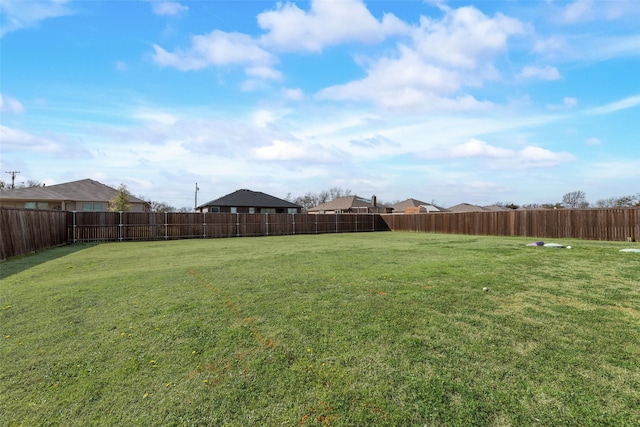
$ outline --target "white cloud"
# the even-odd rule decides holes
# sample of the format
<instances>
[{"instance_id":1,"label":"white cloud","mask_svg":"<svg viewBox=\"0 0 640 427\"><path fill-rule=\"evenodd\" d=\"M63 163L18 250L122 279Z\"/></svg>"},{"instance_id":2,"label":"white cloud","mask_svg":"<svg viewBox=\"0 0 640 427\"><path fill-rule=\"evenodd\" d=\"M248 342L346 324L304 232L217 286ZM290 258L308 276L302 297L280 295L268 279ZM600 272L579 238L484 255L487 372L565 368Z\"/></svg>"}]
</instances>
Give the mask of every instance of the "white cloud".
<instances>
[{"instance_id":1,"label":"white cloud","mask_svg":"<svg viewBox=\"0 0 640 427\"><path fill-rule=\"evenodd\" d=\"M6 154L15 150L20 151L25 150L31 152L65 154L65 143L61 137L52 135L46 136L37 136L21 130L0 125L0 141L2 141L3 151Z\"/></svg>"},{"instance_id":2,"label":"white cloud","mask_svg":"<svg viewBox=\"0 0 640 427\"><path fill-rule=\"evenodd\" d=\"M255 66L253 67L249 67L245 68L245 72L248 76L257 77L267 80L282 80L282 74L278 71L270 67L264 66Z\"/></svg>"},{"instance_id":3,"label":"white cloud","mask_svg":"<svg viewBox=\"0 0 640 427\"><path fill-rule=\"evenodd\" d=\"M413 30L412 45L401 44L397 45L397 54L370 61L366 70L366 78L324 88L316 94L320 99L370 101L385 107L397 109L419 108L425 110L445 109L452 110L466 110L489 107L491 103L479 101L469 94L463 93L464 87L480 87L488 80L495 80L500 76L491 62L495 57L506 50L508 37L525 32L524 25L519 21L499 14L491 18L471 6L454 10L448 9L441 20L433 20L423 17L419 28Z\"/></svg>"},{"instance_id":4,"label":"white cloud","mask_svg":"<svg viewBox=\"0 0 640 427\"><path fill-rule=\"evenodd\" d=\"M591 137L586 140L585 143L590 146L596 146L601 144L601 140L600 139L595 137Z\"/></svg>"},{"instance_id":5,"label":"white cloud","mask_svg":"<svg viewBox=\"0 0 640 427\"><path fill-rule=\"evenodd\" d=\"M477 68L481 61L492 59L496 55L506 50L509 36L522 34L526 32L525 24L516 19L505 16L499 13L491 19L472 6L447 11L442 21L421 17L420 27L413 35L416 47L423 57L432 59L439 63L456 68L471 69Z\"/></svg>"},{"instance_id":6,"label":"white cloud","mask_svg":"<svg viewBox=\"0 0 640 427\"><path fill-rule=\"evenodd\" d=\"M251 122L256 126L260 128L266 128L270 124L275 122L287 114L287 111L276 111L272 110L260 109L253 113Z\"/></svg>"},{"instance_id":7,"label":"white cloud","mask_svg":"<svg viewBox=\"0 0 640 427\"><path fill-rule=\"evenodd\" d=\"M477 157L500 158L513 157L514 153L512 150L504 149L492 146L483 141L473 138L465 143L457 146L452 149L451 152L452 157Z\"/></svg>"},{"instance_id":8,"label":"white cloud","mask_svg":"<svg viewBox=\"0 0 640 427\"><path fill-rule=\"evenodd\" d=\"M571 108L575 107L578 105L578 101L576 98L572 97L567 97L563 98L563 104L568 107Z\"/></svg>"},{"instance_id":9,"label":"white cloud","mask_svg":"<svg viewBox=\"0 0 640 427\"><path fill-rule=\"evenodd\" d=\"M422 105L436 97L453 93L458 90L461 84L460 79L455 72L448 73L446 70L424 62L414 50L400 46L401 56L397 59L383 58L372 66L367 72L367 77L341 85L325 88L318 93L319 99L371 101L375 102L386 107L397 107Z\"/></svg>"},{"instance_id":10,"label":"white cloud","mask_svg":"<svg viewBox=\"0 0 640 427\"><path fill-rule=\"evenodd\" d=\"M640 95L635 95L606 105L594 108L587 111L587 114L607 114L621 110L632 108L636 107L640 105Z\"/></svg>"},{"instance_id":11,"label":"white cloud","mask_svg":"<svg viewBox=\"0 0 640 427\"><path fill-rule=\"evenodd\" d=\"M593 4L593 0L576 0L566 6L563 10L561 14L562 20L567 23L573 23L589 21L594 18Z\"/></svg>"},{"instance_id":12,"label":"white cloud","mask_svg":"<svg viewBox=\"0 0 640 427\"><path fill-rule=\"evenodd\" d=\"M132 117L146 122L153 122L162 124L167 125L172 125L176 123L179 118L173 114L165 112L152 110L140 110L136 111L132 114Z\"/></svg>"},{"instance_id":13,"label":"white cloud","mask_svg":"<svg viewBox=\"0 0 640 427\"><path fill-rule=\"evenodd\" d=\"M564 97L561 104L547 104L547 108L551 110L567 109L571 109L577 106L578 105L578 101L576 98L572 97Z\"/></svg>"},{"instance_id":14,"label":"white cloud","mask_svg":"<svg viewBox=\"0 0 640 427\"><path fill-rule=\"evenodd\" d=\"M540 54L542 58L548 61L563 62L572 62L576 61L587 62L599 62L611 60L616 58L635 57L640 56L640 35L636 34L608 35L606 36L600 34L584 34L574 35L557 36L536 40L533 47L534 52Z\"/></svg>"},{"instance_id":15,"label":"white cloud","mask_svg":"<svg viewBox=\"0 0 640 427\"><path fill-rule=\"evenodd\" d=\"M154 14L164 16L173 16L188 11L188 7L178 2L172 1L152 1L152 9Z\"/></svg>"},{"instance_id":16,"label":"white cloud","mask_svg":"<svg viewBox=\"0 0 640 427\"><path fill-rule=\"evenodd\" d=\"M570 162L575 160L575 156L566 152L554 152L540 147L532 146L528 146L518 152L512 167L532 168L533 167L549 167L556 166L563 163Z\"/></svg>"},{"instance_id":17,"label":"white cloud","mask_svg":"<svg viewBox=\"0 0 640 427\"><path fill-rule=\"evenodd\" d=\"M374 43L380 42L389 35L406 33L409 27L392 14L385 14L379 22L369 11L361 0L348 1L334 0L312 0L309 12L301 10L295 3L279 4L276 10L262 13L258 15L258 23L261 28L269 32L261 38L262 44L284 51L301 51L320 52L327 46L349 42Z\"/></svg>"},{"instance_id":18,"label":"white cloud","mask_svg":"<svg viewBox=\"0 0 640 427\"><path fill-rule=\"evenodd\" d=\"M74 12L67 6L67 0L30 1L18 0L2 0L0 3L0 38L10 32L25 28L30 28L38 26L40 22L48 19L70 15Z\"/></svg>"},{"instance_id":19,"label":"white cloud","mask_svg":"<svg viewBox=\"0 0 640 427\"><path fill-rule=\"evenodd\" d=\"M304 97L304 93L301 89L297 88L286 88L282 90L282 91L284 98L292 101L296 101L300 100Z\"/></svg>"},{"instance_id":20,"label":"white cloud","mask_svg":"<svg viewBox=\"0 0 640 427\"><path fill-rule=\"evenodd\" d=\"M549 66L542 67L530 66L524 66L519 76L525 79L553 80L558 80L562 78L559 72L555 67Z\"/></svg>"},{"instance_id":21,"label":"white cloud","mask_svg":"<svg viewBox=\"0 0 640 427\"><path fill-rule=\"evenodd\" d=\"M535 41L533 47L534 53L545 54L550 54L563 51L567 49L567 43L564 37L558 36L550 36L552 37L541 38Z\"/></svg>"},{"instance_id":22,"label":"white cloud","mask_svg":"<svg viewBox=\"0 0 640 427\"><path fill-rule=\"evenodd\" d=\"M318 144L305 144L300 141L290 141L274 140L271 144L254 149L254 157L259 160L272 161L302 161L306 163L320 163L333 162L337 160L337 156L326 148Z\"/></svg>"},{"instance_id":23,"label":"white cloud","mask_svg":"<svg viewBox=\"0 0 640 427\"><path fill-rule=\"evenodd\" d=\"M592 163L588 172L590 178L603 181L604 182L609 182L614 179L619 179L620 183L627 182L637 183L640 178L640 160L636 159L621 159L616 161L596 162ZM633 185L631 192L636 192L637 187Z\"/></svg>"},{"instance_id":24,"label":"white cloud","mask_svg":"<svg viewBox=\"0 0 640 427\"><path fill-rule=\"evenodd\" d=\"M275 62L275 57L260 47L254 39L247 35L235 32L231 33L215 30L208 34L192 36L190 49L186 51L179 49L172 53L157 45L153 44L155 54L153 58L157 65L173 67L183 71L190 70L199 70L210 66L233 65L242 65L247 66L249 70L253 70L257 67L267 67Z\"/></svg>"},{"instance_id":25,"label":"white cloud","mask_svg":"<svg viewBox=\"0 0 640 427\"><path fill-rule=\"evenodd\" d=\"M276 140L270 145L258 148L255 151L255 158L262 160L295 160L307 157L307 154L303 147L295 143Z\"/></svg>"},{"instance_id":26,"label":"white cloud","mask_svg":"<svg viewBox=\"0 0 640 427\"><path fill-rule=\"evenodd\" d=\"M485 159L490 167L502 169L524 169L556 166L557 165L575 160L575 158L572 154L564 152L555 152L535 146L529 145L518 151L510 149L495 147L483 141L473 138L467 142L456 146L449 150L448 157L461 158L480 158Z\"/></svg>"},{"instance_id":27,"label":"white cloud","mask_svg":"<svg viewBox=\"0 0 640 427\"><path fill-rule=\"evenodd\" d=\"M22 104L17 100L7 96L5 96L0 92L0 112L7 113L20 113L24 112L24 108Z\"/></svg>"}]
</instances>

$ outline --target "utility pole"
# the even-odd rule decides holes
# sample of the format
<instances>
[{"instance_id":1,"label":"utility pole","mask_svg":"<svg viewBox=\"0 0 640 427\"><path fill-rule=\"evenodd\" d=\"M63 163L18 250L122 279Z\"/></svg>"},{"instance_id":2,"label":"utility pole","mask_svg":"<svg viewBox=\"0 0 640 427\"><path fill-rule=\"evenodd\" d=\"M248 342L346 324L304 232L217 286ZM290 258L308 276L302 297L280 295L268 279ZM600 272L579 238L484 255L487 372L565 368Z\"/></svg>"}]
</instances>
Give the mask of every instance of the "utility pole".
<instances>
[{"instance_id":1,"label":"utility pole","mask_svg":"<svg viewBox=\"0 0 640 427\"><path fill-rule=\"evenodd\" d=\"M194 211L194 213L197 208L197 197L199 189L197 182L195 184L195 196Z\"/></svg>"},{"instance_id":2,"label":"utility pole","mask_svg":"<svg viewBox=\"0 0 640 427\"><path fill-rule=\"evenodd\" d=\"M20 173L20 171L5 171L5 173L11 174L12 179L11 188L12 189L16 188L15 187L15 179L16 175Z\"/></svg>"}]
</instances>

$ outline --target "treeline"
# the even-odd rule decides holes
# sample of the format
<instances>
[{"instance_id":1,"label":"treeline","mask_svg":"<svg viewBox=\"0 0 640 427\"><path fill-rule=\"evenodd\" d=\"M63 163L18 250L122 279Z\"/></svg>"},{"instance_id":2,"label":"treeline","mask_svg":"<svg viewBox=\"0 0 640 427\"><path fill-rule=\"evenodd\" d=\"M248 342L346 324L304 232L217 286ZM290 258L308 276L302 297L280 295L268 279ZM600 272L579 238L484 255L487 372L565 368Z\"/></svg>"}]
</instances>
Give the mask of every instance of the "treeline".
<instances>
[{"instance_id":1,"label":"treeline","mask_svg":"<svg viewBox=\"0 0 640 427\"><path fill-rule=\"evenodd\" d=\"M564 194L562 198L562 202L539 204L526 204L521 206L511 203L507 203L497 202L496 205L514 209L522 208L527 209L534 209L538 208L547 209L576 208L587 208L591 207L596 208L634 207L640 207L640 192L634 195L630 195L601 199L592 204L587 201L585 192L581 191L575 191Z\"/></svg>"},{"instance_id":2,"label":"treeline","mask_svg":"<svg viewBox=\"0 0 640 427\"><path fill-rule=\"evenodd\" d=\"M338 198L352 195L351 190L347 189L346 190L339 187L333 187L327 190L324 190L318 193L308 192L304 195L293 198L290 193L284 199L301 206L306 210Z\"/></svg>"}]
</instances>

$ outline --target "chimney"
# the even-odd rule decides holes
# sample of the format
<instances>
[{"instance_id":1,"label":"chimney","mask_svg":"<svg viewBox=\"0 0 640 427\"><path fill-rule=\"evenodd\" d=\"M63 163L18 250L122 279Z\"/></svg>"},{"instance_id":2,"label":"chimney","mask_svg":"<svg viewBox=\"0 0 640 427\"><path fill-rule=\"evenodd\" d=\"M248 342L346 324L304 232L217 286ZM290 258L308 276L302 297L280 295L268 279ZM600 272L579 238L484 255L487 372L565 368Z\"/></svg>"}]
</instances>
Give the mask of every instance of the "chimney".
<instances>
[{"instance_id":1,"label":"chimney","mask_svg":"<svg viewBox=\"0 0 640 427\"><path fill-rule=\"evenodd\" d=\"M371 205L374 207L378 206L377 205L377 200L375 195L373 195L371 199Z\"/></svg>"}]
</instances>

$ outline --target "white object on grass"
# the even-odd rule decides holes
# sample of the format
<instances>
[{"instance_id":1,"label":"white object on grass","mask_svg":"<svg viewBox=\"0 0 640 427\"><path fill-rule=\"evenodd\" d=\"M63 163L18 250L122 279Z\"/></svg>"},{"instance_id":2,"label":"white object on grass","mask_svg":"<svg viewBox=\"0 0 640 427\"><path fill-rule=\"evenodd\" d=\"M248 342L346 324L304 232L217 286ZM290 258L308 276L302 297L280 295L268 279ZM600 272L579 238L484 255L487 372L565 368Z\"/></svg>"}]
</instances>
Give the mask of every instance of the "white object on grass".
<instances>
[{"instance_id":1,"label":"white object on grass","mask_svg":"<svg viewBox=\"0 0 640 427\"><path fill-rule=\"evenodd\" d=\"M636 248L629 248L625 249L621 249L620 252L627 252L636 253L640 253L640 249Z\"/></svg>"},{"instance_id":2,"label":"white object on grass","mask_svg":"<svg viewBox=\"0 0 640 427\"><path fill-rule=\"evenodd\" d=\"M564 248L564 245L556 243L546 243L542 246L546 247L557 248Z\"/></svg>"}]
</instances>

